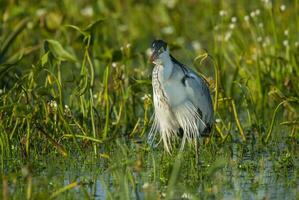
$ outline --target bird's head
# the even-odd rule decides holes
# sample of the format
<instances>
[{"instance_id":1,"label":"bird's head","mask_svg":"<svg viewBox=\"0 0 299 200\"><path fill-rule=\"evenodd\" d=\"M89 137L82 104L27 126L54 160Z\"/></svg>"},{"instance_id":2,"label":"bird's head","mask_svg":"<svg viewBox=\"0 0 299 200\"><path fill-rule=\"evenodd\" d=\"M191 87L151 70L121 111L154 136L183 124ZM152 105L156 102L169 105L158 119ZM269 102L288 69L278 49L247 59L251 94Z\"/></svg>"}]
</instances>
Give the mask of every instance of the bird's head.
<instances>
[{"instance_id":1,"label":"bird's head","mask_svg":"<svg viewBox=\"0 0 299 200\"><path fill-rule=\"evenodd\" d=\"M154 40L152 43L151 47L152 53L150 58L150 62L154 63L155 64L163 64L166 59L169 59L169 51L167 47L167 43L165 41L161 40Z\"/></svg>"}]
</instances>

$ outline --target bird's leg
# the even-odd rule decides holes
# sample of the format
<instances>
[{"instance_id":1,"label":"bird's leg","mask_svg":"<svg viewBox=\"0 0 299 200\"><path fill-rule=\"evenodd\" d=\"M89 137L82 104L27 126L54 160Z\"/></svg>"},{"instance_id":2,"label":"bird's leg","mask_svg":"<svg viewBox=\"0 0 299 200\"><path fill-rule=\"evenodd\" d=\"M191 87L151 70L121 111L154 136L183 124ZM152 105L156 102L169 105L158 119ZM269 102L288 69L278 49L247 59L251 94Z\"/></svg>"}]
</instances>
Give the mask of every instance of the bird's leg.
<instances>
[{"instance_id":1,"label":"bird's leg","mask_svg":"<svg viewBox=\"0 0 299 200\"><path fill-rule=\"evenodd\" d=\"M206 124L206 127L201 134L201 137L206 137L210 136L211 129L211 125L210 124Z\"/></svg>"},{"instance_id":2,"label":"bird's leg","mask_svg":"<svg viewBox=\"0 0 299 200\"><path fill-rule=\"evenodd\" d=\"M194 143L195 149L194 147L195 155L195 161L197 167L198 165L198 159L199 161L198 152L199 154L198 149L197 140L194 140L195 144Z\"/></svg>"},{"instance_id":3,"label":"bird's leg","mask_svg":"<svg viewBox=\"0 0 299 200\"><path fill-rule=\"evenodd\" d=\"M184 147L186 140L186 136L184 135L181 143L180 151L181 153L184 149Z\"/></svg>"},{"instance_id":4,"label":"bird's leg","mask_svg":"<svg viewBox=\"0 0 299 200\"><path fill-rule=\"evenodd\" d=\"M180 127L178 130L177 135L182 139L184 135L184 130Z\"/></svg>"}]
</instances>

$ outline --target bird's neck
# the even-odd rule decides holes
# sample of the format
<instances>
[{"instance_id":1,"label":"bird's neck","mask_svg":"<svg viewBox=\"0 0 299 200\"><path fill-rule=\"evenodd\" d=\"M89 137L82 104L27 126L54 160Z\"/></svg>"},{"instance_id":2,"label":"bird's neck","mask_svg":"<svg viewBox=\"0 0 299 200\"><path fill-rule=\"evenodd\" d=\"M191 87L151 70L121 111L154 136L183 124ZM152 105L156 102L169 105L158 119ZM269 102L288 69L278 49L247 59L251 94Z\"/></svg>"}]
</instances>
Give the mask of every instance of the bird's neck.
<instances>
[{"instance_id":1,"label":"bird's neck","mask_svg":"<svg viewBox=\"0 0 299 200\"><path fill-rule=\"evenodd\" d=\"M174 67L170 57L169 57L165 59L164 59L162 64L161 65L163 69L162 72L160 79L161 77L162 81L167 81L171 76L173 71L173 67Z\"/></svg>"}]
</instances>

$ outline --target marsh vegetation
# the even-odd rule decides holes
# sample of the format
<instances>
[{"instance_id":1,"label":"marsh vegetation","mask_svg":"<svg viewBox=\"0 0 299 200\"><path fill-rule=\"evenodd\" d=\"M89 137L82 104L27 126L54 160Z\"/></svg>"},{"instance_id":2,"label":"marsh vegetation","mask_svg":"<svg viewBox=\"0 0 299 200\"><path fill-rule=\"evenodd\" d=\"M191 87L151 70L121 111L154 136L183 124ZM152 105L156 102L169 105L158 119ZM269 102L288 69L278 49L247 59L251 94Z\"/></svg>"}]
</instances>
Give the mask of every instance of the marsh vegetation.
<instances>
[{"instance_id":1,"label":"marsh vegetation","mask_svg":"<svg viewBox=\"0 0 299 200\"><path fill-rule=\"evenodd\" d=\"M175 0L151 2L130 0L122 1L89 1L85 0L33 1L4 0L0 2L0 141L1 192L2 199L206 199L298 199L299 191L298 185L299 79L299 1L272 1L268 0L254 1L211 1L199 0L179 1ZM167 41L175 57L201 74L208 80L214 103L215 123L211 137L201 140L197 149L192 146L186 146L183 152L179 152L179 140L171 155L165 152L161 144L156 147L148 146L147 139L153 111L151 80L152 65L147 61L151 40L161 38Z\"/></svg>"}]
</instances>

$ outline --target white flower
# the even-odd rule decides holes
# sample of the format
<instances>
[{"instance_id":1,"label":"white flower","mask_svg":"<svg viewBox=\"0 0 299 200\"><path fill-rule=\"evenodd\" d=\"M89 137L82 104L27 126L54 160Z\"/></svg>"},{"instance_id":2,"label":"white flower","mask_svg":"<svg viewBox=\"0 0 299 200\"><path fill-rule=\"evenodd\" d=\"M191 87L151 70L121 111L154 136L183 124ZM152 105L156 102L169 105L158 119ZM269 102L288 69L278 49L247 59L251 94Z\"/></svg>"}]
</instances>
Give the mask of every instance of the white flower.
<instances>
[{"instance_id":1,"label":"white flower","mask_svg":"<svg viewBox=\"0 0 299 200\"><path fill-rule=\"evenodd\" d=\"M235 28L235 24L231 23L229 26L230 29L234 29Z\"/></svg>"},{"instance_id":2,"label":"white flower","mask_svg":"<svg viewBox=\"0 0 299 200\"><path fill-rule=\"evenodd\" d=\"M146 94L140 99L144 101L144 100L148 100L151 99L151 95L149 94Z\"/></svg>"},{"instance_id":3,"label":"white flower","mask_svg":"<svg viewBox=\"0 0 299 200\"><path fill-rule=\"evenodd\" d=\"M192 195L188 193L183 193L181 197L181 198L186 199L192 199Z\"/></svg>"},{"instance_id":4,"label":"white flower","mask_svg":"<svg viewBox=\"0 0 299 200\"><path fill-rule=\"evenodd\" d=\"M289 46L289 41L288 40L284 40L283 43L284 46L287 47Z\"/></svg>"},{"instance_id":5,"label":"white flower","mask_svg":"<svg viewBox=\"0 0 299 200\"><path fill-rule=\"evenodd\" d=\"M147 182L145 182L142 187L144 189L148 189L150 186L151 185Z\"/></svg>"},{"instance_id":6,"label":"white flower","mask_svg":"<svg viewBox=\"0 0 299 200\"><path fill-rule=\"evenodd\" d=\"M196 41L193 41L192 44L193 49L197 51L201 49L201 45L200 42Z\"/></svg>"},{"instance_id":7,"label":"white flower","mask_svg":"<svg viewBox=\"0 0 299 200\"><path fill-rule=\"evenodd\" d=\"M258 37L257 40L259 42L263 41L262 40L262 37Z\"/></svg>"},{"instance_id":8,"label":"white flower","mask_svg":"<svg viewBox=\"0 0 299 200\"><path fill-rule=\"evenodd\" d=\"M129 42L127 45L126 43L126 48L128 48L128 50L131 46L131 44Z\"/></svg>"},{"instance_id":9,"label":"white flower","mask_svg":"<svg viewBox=\"0 0 299 200\"><path fill-rule=\"evenodd\" d=\"M3 94L4 93L3 89L0 89L0 94Z\"/></svg>"},{"instance_id":10,"label":"white flower","mask_svg":"<svg viewBox=\"0 0 299 200\"><path fill-rule=\"evenodd\" d=\"M111 64L113 68L116 68L117 67L117 63L116 62L112 62L112 64Z\"/></svg>"},{"instance_id":11,"label":"white flower","mask_svg":"<svg viewBox=\"0 0 299 200\"><path fill-rule=\"evenodd\" d=\"M258 24L259 28L263 28L263 23L262 22Z\"/></svg>"},{"instance_id":12,"label":"white flower","mask_svg":"<svg viewBox=\"0 0 299 200\"><path fill-rule=\"evenodd\" d=\"M46 14L46 10L42 8L41 9L37 9L36 11L36 15L39 17Z\"/></svg>"},{"instance_id":13,"label":"white flower","mask_svg":"<svg viewBox=\"0 0 299 200\"><path fill-rule=\"evenodd\" d=\"M248 15L244 16L244 20L246 21L250 21L248 20L250 19Z\"/></svg>"},{"instance_id":14,"label":"white flower","mask_svg":"<svg viewBox=\"0 0 299 200\"><path fill-rule=\"evenodd\" d=\"M258 8L256 11L255 9L255 14L256 16L260 15L260 10Z\"/></svg>"},{"instance_id":15,"label":"white flower","mask_svg":"<svg viewBox=\"0 0 299 200\"><path fill-rule=\"evenodd\" d=\"M297 40L295 43L295 47L299 47L299 42Z\"/></svg>"},{"instance_id":16,"label":"white flower","mask_svg":"<svg viewBox=\"0 0 299 200\"><path fill-rule=\"evenodd\" d=\"M231 19L232 24L233 23L236 23L237 21L237 17L233 16Z\"/></svg>"},{"instance_id":17,"label":"white flower","mask_svg":"<svg viewBox=\"0 0 299 200\"><path fill-rule=\"evenodd\" d=\"M49 111L52 112L56 112L57 110L57 102L54 100L52 100L47 103L47 104L49 108Z\"/></svg>"},{"instance_id":18,"label":"white flower","mask_svg":"<svg viewBox=\"0 0 299 200\"><path fill-rule=\"evenodd\" d=\"M177 0L162 0L162 4L163 2L167 7L172 9L173 8L174 8L177 3Z\"/></svg>"},{"instance_id":19,"label":"white flower","mask_svg":"<svg viewBox=\"0 0 299 200\"><path fill-rule=\"evenodd\" d=\"M260 0L263 2L266 9L271 9L272 7L272 2L269 0Z\"/></svg>"},{"instance_id":20,"label":"white flower","mask_svg":"<svg viewBox=\"0 0 299 200\"><path fill-rule=\"evenodd\" d=\"M227 15L227 12L224 10L220 10L219 13L220 16L224 16Z\"/></svg>"},{"instance_id":21,"label":"white flower","mask_svg":"<svg viewBox=\"0 0 299 200\"><path fill-rule=\"evenodd\" d=\"M53 100L51 100L50 103L50 107L56 109L57 107L57 102Z\"/></svg>"},{"instance_id":22,"label":"white flower","mask_svg":"<svg viewBox=\"0 0 299 200\"><path fill-rule=\"evenodd\" d=\"M280 9L282 12L285 11L286 7L283 3L280 7Z\"/></svg>"},{"instance_id":23,"label":"white flower","mask_svg":"<svg viewBox=\"0 0 299 200\"><path fill-rule=\"evenodd\" d=\"M215 25L214 28L215 31L218 31L219 30L219 26L217 25Z\"/></svg>"},{"instance_id":24,"label":"white flower","mask_svg":"<svg viewBox=\"0 0 299 200\"><path fill-rule=\"evenodd\" d=\"M230 31L226 33L224 39L226 41L227 41L231 38L232 34Z\"/></svg>"},{"instance_id":25,"label":"white flower","mask_svg":"<svg viewBox=\"0 0 299 200\"><path fill-rule=\"evenodd\" d=\"M64 108L64 114L68 116L71 116L72 114L72 113L68 105L65 105Z\"/></svg>"},{"instance_id":26,"label":"white flower","mask_svg":"<svg viewBox=\"0 0 299 200\"><path fill-rule=\"evenodd\" d=\"M174 28L172 26L168 26L163 28L162 27L162 31L164 34L168 34L169 35L174 33Z\"/></svg>"},{"instance_id":27,"label":"white flower","mask_svg":"<svg viewBox=\"0 0 299 200\"><path fill-rule=\"evenodd\" d=\"M264 39L264 41L262 45L264 47L268 46L270 44L270 40L269 36L266 36Z\"/></svg>"},{"instance_id":28,"label":"white flower","mask_svg":"<svg viewBox=\"0 0 299 200\"><path fill-rule=\"evenodd\" d=\"M256 15L256 14L253 10L250 14L250 15L253 19Z\"/></svg>"},{"instance_id":29,"label":"white flower","mask_svg":"<svg viewBox=\"0 0 299 200\"><path fill-rule=\"evenodd\" d=\"M88 6L82 9L80 10L82 11L80 11L82 15L89 17L92 17L94 13L93 10L94 9L90 6Z\"/></svg>"},{"instance_id":30,"label":"white flower","mask_svg":"<svg viewBox=\"0 0 299 200\"><path fill-rule=\"evenodd\" d=\"M289 32L287 28L284 32L284 35L287 36L289 35Z\"/></svg>"},{"instance_id":31,"label":"white flower","mask_svg":"<svg viewBox=\"0 0 299 200\"><path fill-rule=\"evenodd\" d=\"M152 53L152 50L149 48L147 48L145 53L146 53L147 56L150 57Z\"/></svg>"}]
</instances>

